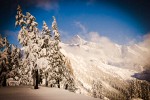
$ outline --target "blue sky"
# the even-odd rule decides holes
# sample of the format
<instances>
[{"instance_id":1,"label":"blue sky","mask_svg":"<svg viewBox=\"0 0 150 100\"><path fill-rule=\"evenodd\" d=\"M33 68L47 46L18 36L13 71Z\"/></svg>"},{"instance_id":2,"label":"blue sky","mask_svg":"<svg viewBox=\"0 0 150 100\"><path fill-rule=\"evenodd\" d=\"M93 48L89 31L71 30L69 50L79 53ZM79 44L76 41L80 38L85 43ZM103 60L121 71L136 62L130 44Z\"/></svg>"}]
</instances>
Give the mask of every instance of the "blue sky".
<instances>
[{"instance_id":1,"label":"blue sky","mask_svg":"<svg viewBox=\"0 0 150 100\"><path fill-rule=\"evenodd\" d=\"M55 16L57 21L62 40L65 41L77 34L81 36L83 38L87 39L90 32L97 32L100 36L104 36L108 38L112 41L119 44L127 44L131 41L135 41L136 42L141 41L143 36L149 33L150 28L149 27L150 20L148 20L150 11L146 0L142 2L142 0L137 0L137 2L134 0L133 1L127 0L114 0L114 2L111 1L113 0L31 0L33 1L27 0L12 0L8 1L4 0L1 0L2 3L0 13L1 13L0 18L0 32L3 36L7 36L10 42L14 44L18 44L17 37L18 32L20 28L19 27L15 28L14 23L15 25L15 17L17 5L20 4L22 8L24 14L26 13L24 12L29 12L34 16L36 17L36 21L39 23L38 27L41 31L42 27L42 23L44 19L50 28L51 28L52 18L52 16ZM142 12L145 11L145 13Z\"/></svg>"}]
</instances>

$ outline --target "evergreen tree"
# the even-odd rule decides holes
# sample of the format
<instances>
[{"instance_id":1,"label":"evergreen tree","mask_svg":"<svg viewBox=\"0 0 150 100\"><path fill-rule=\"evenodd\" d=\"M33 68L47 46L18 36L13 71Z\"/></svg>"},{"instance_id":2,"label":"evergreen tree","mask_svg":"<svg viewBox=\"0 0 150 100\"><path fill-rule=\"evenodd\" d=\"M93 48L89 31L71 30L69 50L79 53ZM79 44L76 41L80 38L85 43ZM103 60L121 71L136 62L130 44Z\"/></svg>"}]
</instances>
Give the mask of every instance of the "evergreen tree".
<instances>
[{"instance_id":1,"label":"evergreen tree","mask_svg":"<svg viewBox=\"0 0 150 100\"><path fill-rule=\"evenodd\" d=\"M66 60L64 55L60 52L60 48L59 43L60 39L60 35L58 31L57 24L55 17L53 15L54 22L53 20L52 27L54 34L54 39L52 43L52 45L50 45L51 49L51 51L49 57L50 59L51 57L50 62L51 66L48 70L47 73L48 71L48 78L49 82L48 80L49 83L48 83L51 87L55 86L53 87L63 88L73 91L75 90L75 86L73 85L75 85L73 77L71 74L70 70L67 67L65 63L65 59Z\"/></svg>"},{"instance_id":2,"label":"evergreen tree","mask_svg":"<svg viewBox=\"0 0 150 100\"><path fill-rule=\"evenodd\" d=\"M45 21L43 21L43 27L42 34L46 35L50 35L48 36L52 37L51 32L51 31L48 27Z\"/></svg>"},{"instance_id":3,"label":"evergreen tree","mask_svg":"<svg viewBox=\"0 0 150 100\"><path fill-rule=\"evenodd\" d=\"M11 50L10 46L11 46L8 42L6 37L4 38L0 37L2 38L0 39L2 42L1 41L2 45L3 50L2 48L1 50L1 52L0 59L1 59L0 64L1 69L0 72L0 78L1 80L0 81L2 86L6 86L6 80L8 76L9 71L10 73L11 63Z\"/></svg>"},{"instance_id":4,"label":"evergreen tree","mask_svg":"<svg viewBox=\"0 0 150 100\"><path fill-rule=\"evenodd\" d=\"M11 79L12 77L16 80L19 80L20 76L21 78L20 73L20 68L21 54L21 50L15 46L13 45L11 45L11 65L10 72L8 74Z\"/></svg>"},{"instance_id":5,"label":"evergreen tree","mask_svg":"<svg viewBox=\"0 0 150 100\"><path fill-rule=\"evenodd\" d=\"M24 55L22 62L22 77L24 82L21 83L25 83L28 84L32 83L32 76L36 76L34 74L34 70L36 69L40 70L40 72L46 80L47 85L52 87L65 88L69 90L74 91L75 89L75 85L73 75L72 75L70 70L67 66L65 62L66 62L66 59L64 55L60 52L60 48L59 44L60 40L60 35L58 31L56 19L53 15L53 18L54 20L52 24L53 34L54 32L54 37L52 37L51 32L51 31L48 27L45 21L43 21L43 28L41 33L40 35L37 26L37 22L35 22L35 17L28 12L26 14L26 16L25 16L21 13L20 6L18 6L18 13L16 14L20 14L24 17L18 18L20 19L16 18L16 23L19 23L22 18L24 23L19 24L21 27L21 29L18 35L18 37L20 44L22 44L24 51Z\"/></svg>"},{"instance_id":6,"label":"evergreen tree","mask_svg":"<svg viewBox=\"0 0 150 100\"><path fill-rule=\"evenodd\" d=\"M27 11L26 16L22 14L22 10L21 9L19 5L17 9L17 15L15 15L19 17L16 17L16 22L17 24L15 25L20 25L21 27L21 29L18 35L18 37L20 44L22 44L24 51L24 56L22 60L22 70L21 68L22 72L22 81L20 81L24 84L32 84L33 82L33 81L32 77L34 76L32 72L33 71L36 69L38 69L37 66L36 62L38 57L38 50L37 52L38 45L38 41L37 43L38 37L38 30L37 26L38 24L34 21L36 20L35 17L28 12Z\"/></svg>"},{"instance_id":7,"label":"evergreen tree","mask_svg":"<svg viewBox=\"0 0 150 100\"><path fill-rule=\"evenodd\" d=\"M59 40L60 42L60 33L59 35L57 24L56 19L53 15L52 29L53 27L54 38L55 40Z\"/></svg>"},{"instance_id":8,"label":"evergreen tree","mask_svg":"<svg viewBox=\"0 0 150 100\"><path fill-rule=\"evenodd\" d=\"M97 98L104 99L103 88L102 82L100 81L93 81L92 88L93 97Z\"/></svg>"},{"instance_id":9,"label":"evergreen tree","mask_svg":"<svg viewBox=\"0 0 150 100\"><path fill-rule=\"evenodd\" d=\"M19 76L18 70L20 69L18 69L20 65L19 66L20 56L20 49L17 48L10 44L9 45L9 41L8 43L6 36L5 38L2 38L0 35L0 43L1 47L0 52L0 85L5 86L6 86L6 79L11 78L13 78L15 81L15 77L18 77L16 76L20 77Z\"/></svg>"},{"instance_id":10,"label":"evergreen tree","mask_svg":"<svg viewBox=\"0 0 150 100\"><path fill-rule=\"evenodd\" d=\"M25 23L24 18L24 14L23 16L22 11L20 6L19 4L17 10L16 21L15 26L21 25L19 26L23 27Z\"/></svg>"}]
</instances>

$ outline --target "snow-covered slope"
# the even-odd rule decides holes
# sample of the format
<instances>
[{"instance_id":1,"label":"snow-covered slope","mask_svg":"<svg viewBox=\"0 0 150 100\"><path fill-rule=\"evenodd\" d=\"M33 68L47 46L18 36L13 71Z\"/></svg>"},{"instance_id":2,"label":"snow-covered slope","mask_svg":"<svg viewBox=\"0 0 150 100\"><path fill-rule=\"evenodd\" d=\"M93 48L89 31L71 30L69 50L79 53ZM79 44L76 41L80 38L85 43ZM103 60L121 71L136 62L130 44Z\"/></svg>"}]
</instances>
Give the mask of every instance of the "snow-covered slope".
<instances>
[{"instance_id":1,"label":"snow-covered slope","mask_svg":"<svg viewBox=\"0 0 150 100\"><path fill-rule=\"evenodd\" d=\"M32 89L32 87L24 86L21 86L17 87L6 87L4 88L0 87L0 96L1 100L101 100L97 98L93 98L91 97L78 94L76 94L72 92L67 91L67 90L55 88L39 87L39 89Z\"/></svg>"},{"instance_id":2,"label":"snow-covered slope","mask_svg":"<svg viewBox=\"0 0 150 100\"><path fill-rule=\"evenodd\" d=\"M111 84L116 84L115 81L121 84L125 84L127 79L128 80L129 80L133 78L132 75L135 75L133 74L138 72L136 71L142 70L142 63L136 62L137 60L138 62L137 56L143 57L142 54L147 53L147 49L136 45L130 46L122 46L114 43L107 45L101 43L97 44L99 43L90 42L86 41L77 35L72 40L74 41L70 44L67 44L61 43L61 47L62 47L61 51L64 55L70 59L72 68L73 68L75 78L76 78L78 86L79 86L80 90L79 92L85 94L90 95L88 90L92 90L92 87L93 81L101 81L104 86L109 90L114 90ZM112 49L109 48L111 47Z\"/></svg>"}]
</instances>

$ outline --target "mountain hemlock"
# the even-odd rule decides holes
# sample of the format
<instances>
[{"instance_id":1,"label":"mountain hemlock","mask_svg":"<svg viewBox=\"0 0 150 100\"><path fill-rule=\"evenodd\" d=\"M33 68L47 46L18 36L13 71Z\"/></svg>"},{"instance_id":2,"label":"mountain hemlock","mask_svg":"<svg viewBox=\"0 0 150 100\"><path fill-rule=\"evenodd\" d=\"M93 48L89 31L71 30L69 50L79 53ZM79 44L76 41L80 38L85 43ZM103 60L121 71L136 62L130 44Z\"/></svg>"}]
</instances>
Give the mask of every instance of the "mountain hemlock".
<instances>
[{"instance_id":1,"label":"mountain hemlock","mask_svg":"<svg viewBox=\"0 0 150 100\"><path fill-rule=\"evenodd\" d=\"M16 26L20 26L21 28L20 32L19 30L18 38L19 42L23 47L24 55L22 59L22 68L23 72L21 73L22 79L21 84L32 85L33 83L33 71L36 69L38 69L41 75L39 75L41 79L40 78L40 82L42 81L46 81L44 82L46 86L62 88L64 88L71 91L75 91L75 84L73 75L71 74L71 70L67 67L66 60L67 60L65 56L60 52L60 48L62 48L59 46L60 38L60 33L59 35L56 19L53 15L52 29L53 31L50 30L47 25L45 21L43 21L43 28L41 32L39 31L37 27L38 23L36 22L36 18L28 12L24 16L20 7L19 5L17 9L16 22ZM53 34L54 36L51 35Z\"/></svg>"}]
</instances>

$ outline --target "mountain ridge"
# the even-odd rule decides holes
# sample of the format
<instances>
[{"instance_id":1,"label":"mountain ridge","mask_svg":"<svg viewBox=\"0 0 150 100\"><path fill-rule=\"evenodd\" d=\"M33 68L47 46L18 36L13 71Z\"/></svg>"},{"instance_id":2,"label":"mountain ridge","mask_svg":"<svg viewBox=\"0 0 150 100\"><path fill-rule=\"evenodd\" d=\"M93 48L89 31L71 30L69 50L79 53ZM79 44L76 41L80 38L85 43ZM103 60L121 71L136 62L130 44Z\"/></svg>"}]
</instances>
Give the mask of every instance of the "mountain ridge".
<instances>
[{"instance_id":1,"label":"mountain ridge","mask_svg":"<svg viewBox=\"0 0 150 100\"><path fill-rule=\"evenodd\" d=\"M116 52L111 52L111 50L106 50L107 48L108 47L104 45L106 44L100 44L84 40L84 39L78 37L77 39L82 39L80 40L86 41L86 44L78 44L78 42L73 44L71 42L70 44L60 43L61 48L61 52L70 60L73 71L76 78L83 86L79 86L79 87L81 90L77 92L80 92L82 94L91 95L88 90L92 90L93 81L101 81L105 89L108 91L114 90L112 91L118 91L112 85L112 84L116 84L117 85L118 84L113 81L112 83L107 79L118 81L118 83L121 83L127 85L126 81L127 82L128 80L132 80L136 79L133 76L134 74L142 71L143 70L143 66L139 64L139 65L133 62L132 63L132 58L129 62L128 59L129 59L131 55L135 55L135 58L137 54L142 55L137 51L136 51L134 46L124 46L116 44L113 44L114 49L112 51L114 50ZM142 49L140 49L142 53L145 52L145 48ZM125 51L123 52L122 50L124 47Z\"/></svg>"}]
</instances>

